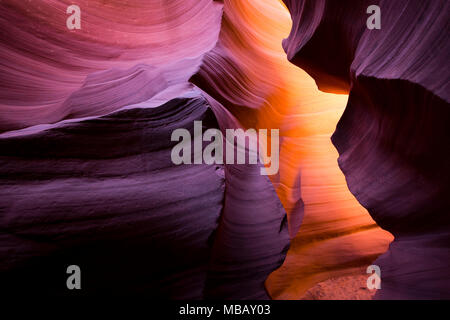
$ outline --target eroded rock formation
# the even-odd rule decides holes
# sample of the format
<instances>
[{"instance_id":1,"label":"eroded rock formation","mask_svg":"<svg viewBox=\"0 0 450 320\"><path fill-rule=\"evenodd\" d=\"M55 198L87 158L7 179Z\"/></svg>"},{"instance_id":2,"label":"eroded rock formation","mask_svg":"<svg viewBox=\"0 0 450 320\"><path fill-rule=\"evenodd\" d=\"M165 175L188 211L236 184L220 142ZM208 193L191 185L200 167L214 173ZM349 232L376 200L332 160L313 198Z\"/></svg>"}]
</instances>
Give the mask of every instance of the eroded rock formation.
<instances>
[{"instance_id":1,"label":"eroded rock formation","mask_svg":"<svg viewBox=\"0 0 450 320\"><path fill-rule=\"evenodd\" d=\"M1 273L2 289L12 293L67 293L64 279L66 266L76 264L83 270L83 294L122 294L139 293L160 298L191 299L210 298L233 299L266 299L264 282L270 272L282 263L289 244L285 212L268 178L259 174L260 165L174 165L171 160L171 148L177 143L171 141L171 133L178 128L187 128L193 133L193 121L202 121L204 128L220 128L219 123L231 127L236 121L220 105L193 87L171 99L174 91L135 106L130 106L107 115L83 120L68 120L49 126L29 128L0 135L2 184L1 191ZM216 113L221 120L217 122Z\"/></svg>"},{"instance_id":2,"label":"eroded rock formation","mask_svg":"<svg viewBox=\"0 0 450 320\"><path fill-rule=\"evenodd\" d=\"M178 128L193 130L193 122L201 119L205 128L236 128L241 125L222 105L186 81L198 68L205 52L213 48L217 40L222 14L222 4L211 1L184 1L137 1L132 7L120 1L109 3L80 1L84 19L81 32L65 30L65 6L64 2L44 1L40 4L6 1L1 4L1 27L9 31L2 34L2 90L0 114L0 156L2 180L0 186L0 271L1 290L13 294L77 294L66 289L67 265L79 265L82 272L82 294L143 294L160 298L191 299L211 298L230 299L268 299L264 284L266 277L283 262L289 243L286 214L269 179L259 174L261 165L174 165L171 160L171 133Z\"/></svg>"},{"instance_id":3,"label":"eroded rock formation","mask_svg":"<svg viewBox=\"0 0 450 320\"><path fill-rule=\"evenodd\" d=\"M339 164L345 175L350 190L381 227L391 232L396 237L388 252L373 262L382 268L382 290L378 291L376 298L384 299L401 298L450 298L450 292L450 203L447 195L450 190L450 153L449 104L450 84L448 59L450 50L448 35L450 8L448 1L375 1L382 11L382 26L380 30L369 30L366 26L367 15L363 14L372 1L286 1L293 19L293 27L290 35L283 43L289 59L313 76L319 88L328 91L349 91L349 101L332 139L340 154Z\"/></svg>"},{"instance_id":4,"label":"eroded rock formation","mask_svg":"<svg viewBox=\"0 0 450 320\"><path fill-rule=\"evenodd\" d=\"M344 177L337 164L338 155L330 140L332 134L347 101L347 96L327 94L318 91L314 82L306 73L289 62L281 45L282 39L288 35L291 28L290 14L281 3L272 0L252 1L224 1L224 14L219 40L215 48L206 54L199 71L191 80L223 104L247 128L280 128L280 174L270 177L288 214L291 245L283 266L270 275L265 285L273 299L299 299L312 285L324 280L345 275L366 275L365 270L378 256L386 251L393 236L378 227L365 210L357 202L346 186Z\"/></svg>"},{"instance_id":5,"label":"eroded rock formation","mask_svg":"<svg viewBox=\"0 0 450 320\"><path fill-rule=\"evenodd\" d=\"M293 18L279 0L203 0L139 1L77 1L82 10L82 29L67 30L65 8L71 3L53 0L24 2L1 1L0 92L0 266L1 288L13 293L40 292L65 293L66 266L79 263L83 273L85 294L105 293L112 294L142 293L162 298L277 299L299 299L316 283L332 278L362 273L388 247L394 233L396 238L389 251L375 262L382 267L382 286L378 298L446 297L449 274L448 201L445 196L449 187L448 114L448 67L444 59L448 52L448 5L443 1L377 1L382 9L382 31L365 29L367 1L285 1ZM269 178L259 175L260 165L172 165L170 133L177 128L192 129L194 120L202 120L206 128L280 129L280 171ZM337 164L338 153L329 140L341 115L333 140L340 154L339 163L349 186ZM313 76L321 91L350 94L346 108L347 96L320 92L306 72Z\"/></svg>"}]
</instances>

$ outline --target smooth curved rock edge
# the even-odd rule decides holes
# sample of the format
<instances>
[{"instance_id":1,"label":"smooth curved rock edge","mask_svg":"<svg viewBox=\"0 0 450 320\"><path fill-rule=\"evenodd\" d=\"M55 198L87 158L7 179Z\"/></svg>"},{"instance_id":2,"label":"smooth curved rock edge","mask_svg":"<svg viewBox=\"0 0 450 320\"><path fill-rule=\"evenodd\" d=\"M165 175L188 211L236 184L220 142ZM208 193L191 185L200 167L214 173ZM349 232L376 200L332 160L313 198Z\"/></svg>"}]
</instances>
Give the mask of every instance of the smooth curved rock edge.
<instances>
[{"instance_id":1,"label":"smooth curved rock edge","mask_svg":"<svg viewBox=\"0 0 450 320\"><path fill-rule=\"evenodd\" d=\"M234 128L240 125L221 105L188 84L187 80L197 71L206 53L215 47L221 27L223 3L209 0L137 1L132 5L116 2L105 6L104 1L82 0L78 2L82 10L82 31L69 31L66 27L66 4L57 1L21 2L6 0L0 3L0 25L3 31L0 52L1 65L0 122L0 156L2 180L0 186L0 252L1 288L10 294L45 293L69 294L65 285L66 267L71 264L79 264L83 274L82 294L124 294L139 293L160 298L189 299L213 298L228 299L267 299L264 279L283 262L289 243L285 212L268 178L260 175L260 166L208 165L175 167L170 160L171 132L180 126L192 130L193 120L203 120L206 127Z\"/></svg>"},{"instance_id":2,"label":"smooth curved rock edge","mask_svg":"<svg viewBox=\"0 0 450 320\"><path fill-rule=\"evenodd\" d=\"M299 299L314 284L330 278L346 275L362 274L375 258L386 251L392 239L392 235L378 227L368 213L356 200L346 186L345 179L336 162L338 154L329 139L344 108L348 97L322 93L317 88L307 73L291 64L287 59L281 44L282 38L289 33L291 22L289 13L280 2L269 0L250 1L228 0L224 2L224 14L217 47L205 54L200 70L189 80L218 101L237 118L245 128L276 128L280 130L280 169L278 174L270 178L287 213L291 245L283 265L272 273L265 282L268 293L272 299Z\"/></svg>"},{"instance_id":3,"label":"smooth curved rock edge","mask_svg":"<svg viewBox=\"0 0 450 320\"><path fill-rule=\"evenodd\" d=\"M386 0L349 2L321 0L316 1L284 0L293 18L293 30L283 44L291 62L303 68L314 77L319 88L325 91L340 92L349 91L349 102L332 138L340 154L339 164L345 175L350 190L381 227L391 232L396 237L388 251L374 262L382 268L382 289L377 292L375 299L450 299L450 201L448 197L450 190L450 154L447 149L450 144L450 67L448 60L450 45L447 32L450 19L450 5L448 1ZM382 30L367 30L365 10L371 4L379 4L382 14Z\"/></svg>"},{"instance_id":4,"label":"smooth curved rock edge","mask_svg":"<svg viewBox=\"0 0 450 320\"><path fill-rule=\"evenodd\" d=\"M0 218L2 245L0 252L2 289L12 294L46 293L51 294L68 294L65 284L65 267L76 263L83 271L83 294L143 294L161 298L184 299L268 299L263 283L270 272L279 267L284 259L289 243L285 212L268 178L259 174L260 165L173 165L170 159L171 147L176 143L169 140L174 128L186 128L193 132L193 120L203 120L204 129L236 126L236 120L218 103L195 90L187 96L171 100L159 107L143 108L126 108L101 117L59 124L36 132L24 132L0 138L2 183L0 190Z\"/></svg>"}]
</instances>

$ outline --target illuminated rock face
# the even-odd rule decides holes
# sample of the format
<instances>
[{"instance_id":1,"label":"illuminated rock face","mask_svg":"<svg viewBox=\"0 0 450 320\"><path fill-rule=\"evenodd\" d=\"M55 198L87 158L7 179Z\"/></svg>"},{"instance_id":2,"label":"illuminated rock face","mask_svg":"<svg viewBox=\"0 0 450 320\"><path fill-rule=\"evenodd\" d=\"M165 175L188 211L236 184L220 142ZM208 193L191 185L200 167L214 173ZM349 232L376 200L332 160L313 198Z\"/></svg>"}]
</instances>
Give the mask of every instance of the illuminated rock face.
<instances>
[{"instance_id":1,"label":"illuminated rock face","mask_svg":"<svg viewBox=\"0 0 450 320\"><path fill-rule=\"evenodd\" d=\"M66 27L65 3L58 1L23 2L1 1L0 24L6 31L0 48L2 81L0 116L0 160L1 164L0 207L1 244L0 253L0 273L2 289L12 293L44 293L77 294L66 289L66 267L73 264L80 266L82 274L82 294L141 294L163 298L268 299L263 283L270 273L281 265L289 245L286 213L269 179L260 174L260 165L174 165L171 160L171 132L178 128L192 129L194 120L202 120L205 127L225 129L239 127L238 121L220 104L187 81L198 69L205 53L214 48L220 31L223 3L212 1L146 1L122 2L80 1L82 20L81 29L69 31Z\"/></svg>"},{"instance_id":2,"label":"illuminated rock face","mask_svg":"<svg viewBox=\"0 0 450 320\"><path fill-rule=\"evenodd\" d=\"M450 120L450 82L448 64L450 44L441 31L448 29L450 5L447 1L377 1L382 13L382 30L367 30L364 13L370 1L354 3L327 1L286 1L293 19L293 28L290 35L283 43L289 59L312 75L321 89L328 91L349 91L349 101L332 139L340 154L339 164L345 175L350 190L381 227L391 232L396 237L388 252L374 262L382 268L382 288L375 298L450 298L450 273L450 201L447 195L450 190L450 154L447 149L450 144L450 132L448 124Z\"/></svg>"},{"instance_id":3,"label":"illuminated rock face","mask_svg":"<svg viewBox=\"0 0 450 320\"><path fill-rule=\"evenodd\" d=\"M81 0L76 2L81 11L81 30L68 30L66 24L66 9L72 3L51 0L23 1L6 0L1 2L0 27L6 31L2 36L0 51L2 82L0 101L0 132L22 128L43 123L52 123L62 119L105 114L132 102L131 92L144 101L168 86L167 82L185 82L198 67L204 54L215 46L220 28L223 4L209 0L192 1L171 0L162 2L158 0L111 1L95 0ZM97 83L102 76L92 76L97 72L110 73L110 83ZM159 77L146 76L142 68L152 73L165 74ZM150 83L148 79L157 79L157 83ZM80 103L80 95L84 96L85 100ZM147 66L139 69L138 64ZM93 86L100 85L101 89Z\"/></svg>"},{"instance_id":4,"label":"illuminated rock face","mask_svg":"<svg viewBox=\"0 0 450 320\"><path fill-rule=\"evenodd\" d=\"M266 281L266 289L273 299L300 299L307 290L318 282L334 277L349 275L361 275L367 277L365 270L378 256L386 251L392 238L389 233L379 228L370 216L349 191L342 173L337 164L338 154L330 139L347 101L347 96L323 93L318 90L313 80L305 72L288 61L282 46L282 39L288 35L291 28L291 19L288 11L280 2L269 0L250 1L228 0L224 2L224 15L218 42L215 48L206 54L199 71L191 78L191 82L200 87L222 104L247 128L280 128L280 174L270 177L288 216L291 245L283 265L272 273Z\"/></svg>"},{"instance_id":5,"label":"illuminated rock face","mask_svg":"<svg viewBox=\"0 0 450 320\"><path fill-rule=\"evenodd\" d=\"M341 156L339 161L351 191L379 224L397 236L388 253L376 261L382 268L382 298L439 296L448 280L448 217L445 196L448 186L448 131L444 126L448 121L448 79L435 74L448 74L441 54L449 51L436 37L444 37L443 17L449 5L398 1L382 1L382 30L366 31L366 7L372 3L360 1L350 6L339 1L285 1L294 18L278 0L191 0L77 1L82 11L81 30L66 29L66 3L54 0L29 2L5 0L0 3L0 26L3 31L0 49L0 175L0 269L1 282L12 292L67 293L65 268L70 264L81 265L84 293L141 293L162 298L274 299L298 299L319 281L362 273L387 248L393 237L379 227L352 195L337 164L338 153L329 139L342 115L333 140ZM280 171L269 179L259 174L259 165L173 165L170 159L170 132L178 127L192 129L194 120L202 120L207 128L275 128L280 130ZM346 111L347 96L320 92L308 74L293 64L300 66L314 77L321 91L350 94ZM421 24L409 23L422 12ZM404 36L413 25L413 37Z\"/></svg>"}]
</instances>

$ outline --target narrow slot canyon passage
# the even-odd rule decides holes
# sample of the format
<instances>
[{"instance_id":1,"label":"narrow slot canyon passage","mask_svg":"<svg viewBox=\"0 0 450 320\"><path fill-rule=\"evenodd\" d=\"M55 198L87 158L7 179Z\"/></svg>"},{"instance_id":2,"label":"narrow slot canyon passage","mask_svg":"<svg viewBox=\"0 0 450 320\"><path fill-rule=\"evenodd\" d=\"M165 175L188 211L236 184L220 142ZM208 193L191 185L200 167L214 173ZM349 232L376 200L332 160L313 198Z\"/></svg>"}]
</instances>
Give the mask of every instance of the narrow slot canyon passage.
<instances>
[{"instance_id":1,"label":"narrow slot canyon passage","mask_svg":"<svg viewBox=\"0 0 450 320\"><path fill-rule=\"evenodd\" d=\"M319 91L315 82L307 73L288 61L281 42L289 35L292 24L291 16L282 1L269 0L253 1L225 0L224 5L224 15L218 46L206 56L204 65L192 81L230 109L246 128L280 128L280 168L278 176L272 177L272 181L288 215L291 245L283 265L269 276L265 286L273 299L299 299L317 283L332 278L347 276L348 291L340 294L339 299L370 299L372 294L366 287L366 268L381 254L385 252L393 238L391 234L377 226L366 210L362 207L348 189L344 176L338 165L338 152L330 140L347 103L348 95L326 93ZM251 95L242 94L235 88L245 88ZM337 291L342 282L335 282ZM217 67L220 63L224 63L223 70Z\"/></svg>"}]
</instances>

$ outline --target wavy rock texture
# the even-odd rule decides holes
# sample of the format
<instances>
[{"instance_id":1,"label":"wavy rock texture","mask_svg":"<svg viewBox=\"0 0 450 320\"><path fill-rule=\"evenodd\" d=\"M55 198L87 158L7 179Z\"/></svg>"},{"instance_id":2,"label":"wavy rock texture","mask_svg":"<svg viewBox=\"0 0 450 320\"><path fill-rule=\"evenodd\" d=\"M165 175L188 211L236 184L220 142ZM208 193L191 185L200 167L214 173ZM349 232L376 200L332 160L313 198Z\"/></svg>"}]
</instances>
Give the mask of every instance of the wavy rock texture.
<instances>
[{"instance_id":1,"label":"wavy rock texture","mask_svg":"<svg viewBox=\"0 0 450 320\"><path fill-rule=\"evenodd\" d=\"M205 52L215 46L220 28L223 5L212 1L184 1L136 1L132 5L124 2L82 1L82 30L72 31L65 29L65 3L60 1L23 2L3 1L0 21L3 28L1 47L2 68L0 157L2 178L0 186L0 271L1 290L13 294L41 293L74 294L65 287L67 265L78 264L82 271L82 294L126 294L139 293L160 298L191 299L211 298L230 299L267 299L264 280L284 259L289 243L285 211L269 179L260 175L260 165L173 165L169 155L174 144L169 137L175 128L193 129L193 121L202 120L204 126L224 129L240 127L238 121L216 101L186 82L198 68Z\"/></svg>"},{"instance_id":2,"label":"wavy rock texture","mask_svg":"<svg viewBox=\"0 0 450 320\"><path fill-rule=\"evenodd\" d=\"M185 94L160 105L162 97L100 117L62 122L50 127L26 129L2 135L0 139L2 172L1 203L2 248L0 252L2 289L18 293L28 292L67 293L63 273L68 265L78 264L85 273L84 294L118 294L141 293L161 298L190 299L208 298L235 299L267 299L264 282L270 272L282 263L289 243L284 210L268 178L259 175L259 165L190 165L174 166L170 159L171 149L176 143L169 138L175 128L187 128L193 133L193 120L203 121L204 129L220 127L208 102L198 90L191 89ZM236 121L216 102L213 107L227 126Z\"/></svg>"},{"instance_id":3,"label":"wavy rock texture","mask_svg":"<svg viewBox=\"0 0 450 320\"><path fill-rule=\"evenodd\" d=\"M349 188L378 224L396 237L388 252L373 262L382 268L382 288L374 297L382 299L450 298L450 292L450 203L447 195L450 190L450 154L447 149L450 142L449 120L450 81L448 60L450 49L448 34L442 31L449 29L450 7L449 1L376 1L382 12L382 30L367 30L362 12L373 2L361 0L357 3L328 1L287 1L286 5L291 12L293 23L291 34L284 42L284 47L290 60L307 71L314 78L321 89L332 92L349 90L348 104L333 136L333 142L340 153L339 164L346 177Z\"/></svg>"},{"instance_id":4,"label":"wavy rock texture","mask_svg":"<svg viewBox=\"0 0 450 320\"><path fill-rule=\"evenodd\" d=\"M205 118L204 124L214 126L214 120L204 103L201 99L183 99L179 98L157 108L126 110L95 119L65 123L30 134L24 132L14 136L0 139L2 171L1 206L2 244L2 290L34 290L38 292L61 293L65 292L64 272L68 265L77 264L85 274L86 280L82 289L89 293L145 292L157 296L177 298L197 298L202 295L210 249L208 239L217 226L222 207L225 185L222 166L173 166L170 160L171 145L170 136L173 128L190 127L193 119L200 120Z\"/></svg>"},{"instance_id":5,"label":"wavy rock texture","mask_svg":"<svg viewBox=\"0 0 450 320\"><path fill-rule=\"evenodd\" d=\"M33 289L65 293L65 264L81 264L88 293L142 293L173 298L299 299L318 282L349 275L358 275L386 250L393 237L373 221L397 237L387 253L376 261L382 268L383 287L378 298L417 297L446 297L448 284L448 202L445 197L449 184L448 156L444 147L448 144L448 78L435 75L449 72L443 57L449 52L445 31L448 27L448 5L442 1L422 3L417 1L378 1L382 9L382 32L365 30L367 2L285 1L293 17L279 0L107 1L77 1L82 10L82 30L68 31L65 25L68 1L40 1L22 2L5 0L0 3L1 55L0 102L1 162L0 207L2 287L21 293L24 284L33 283ZM259 175L259 166L173 166L168 156L171 145L168 132L179 127L191 128L195 119L204 119L207 127L232 128L279 128L281 137L279 174L268 179ZM333 140L340 154L339 162L345 177L337 165L338 154L329 139L342 115ZM321 90L334 93L350 93L350 97L320 92L308 72ZM288 243L292 242L281 269ZM372 219L358 201L371 212Z\"/></svg>"},{"instance_id":6,"label":"wavy rock texture","mask_svg":"<svg viewBox=\"0 0 450 320\"><path fill-rule=\"evenodd\" d=\"M245 127L258 128L280 128L280 170L278 176L270 177L288 214L291 246L283 266L272 274L265 283L271 297L278 299L299 299L311 287L318 282L334 277L365 274L365 268L386 251L392 236L378 227L349 191L336 160L338 155L330 140L332 134L345 106L348 96L326 94L318 91L314 82L306 73L287 61L280 41L289 34L292 25L288 10L279 2L270 0L258 1L224 1L224 15L218 45L206 55L200 70L191 80L221 103L236 116Z\"/></svg>"},{"instance_id":7,"label":"wavy rock texture","mask_svg":"<svg viewBox=\"0 0 450 320\"><path fill-rule=\"evenodd\" d=\"M217 40L222 14L222 4L210 0L190 1L172 0L168 1L150 0L120 1L86 0L76 1L81 10L81 30L68 30L66 26L66 9L73 1L46 0L42 1L21 1L5 0L0 3L0 26L3 31L1 37L0 59L3 63L0 67L1 78L0 107L0 131L13 130L37 124L57 122L61 119L103 114L124 105L124 100L132 95L130 90L148 99L154 94L168 86L167 82L182 82L189 78L201 62L203 54L213 48ZM98 83L98 78L92 78L91 74L100 71L110 73L112 83ZM139 64L151 66L146 72L163 74L159 77L145 75L143 70L135 67ZM87 101L78 106L80 95L94 100L92 104L86 105ZM148 83L149 79L158 79L156 83ZM102 90L92 86L103 86Z\"/></svg>"}]
</instances>

